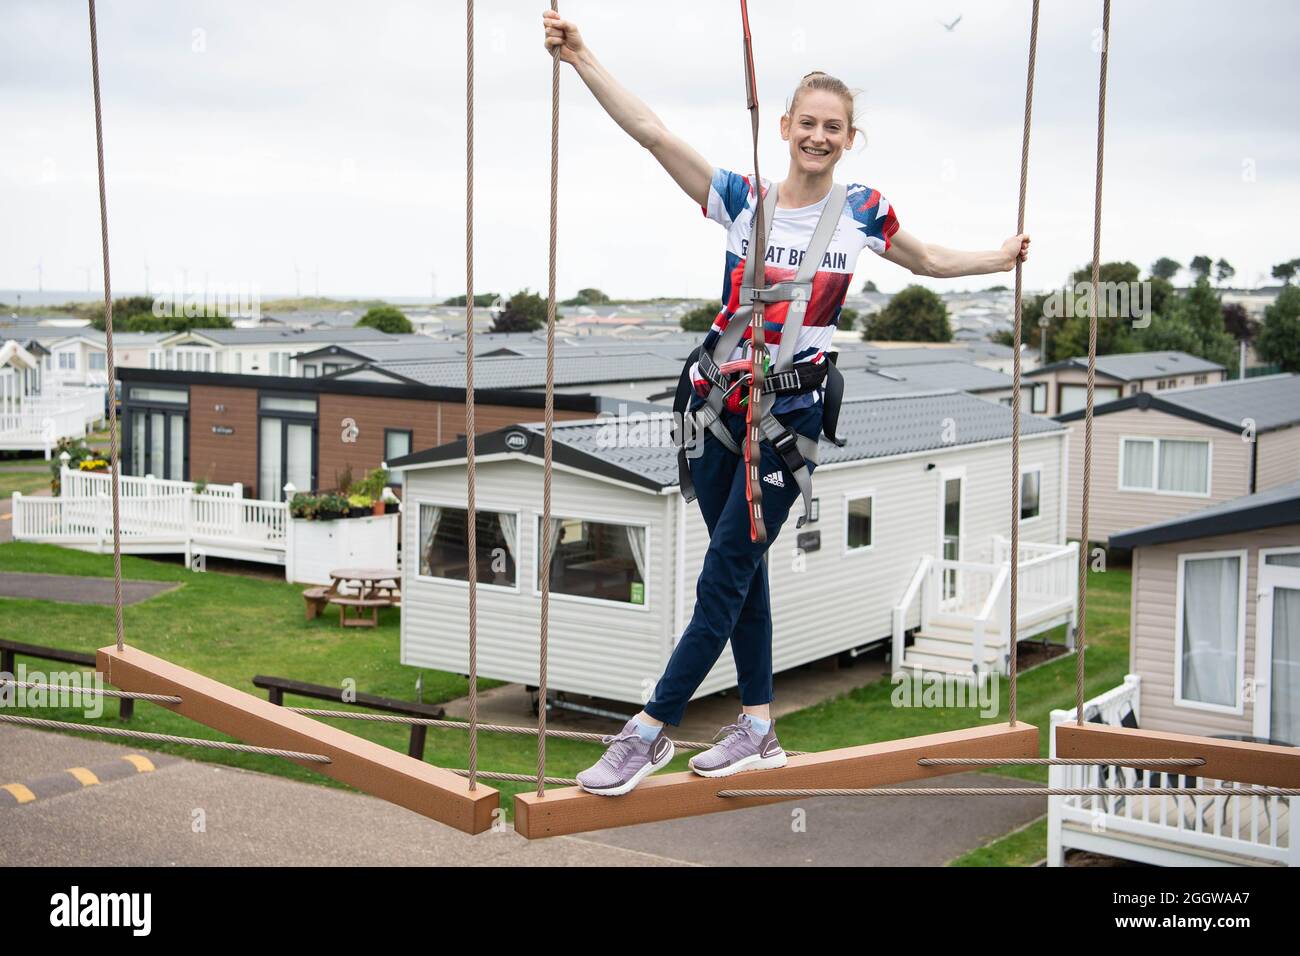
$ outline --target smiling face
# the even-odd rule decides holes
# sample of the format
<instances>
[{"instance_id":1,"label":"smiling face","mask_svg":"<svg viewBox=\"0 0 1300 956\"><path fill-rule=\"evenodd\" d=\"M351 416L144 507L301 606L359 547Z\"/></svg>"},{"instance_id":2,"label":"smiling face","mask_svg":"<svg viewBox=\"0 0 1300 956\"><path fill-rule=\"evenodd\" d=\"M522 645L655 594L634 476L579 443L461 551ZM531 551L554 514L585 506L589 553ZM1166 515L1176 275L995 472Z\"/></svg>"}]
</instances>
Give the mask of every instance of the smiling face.
<instances>
[{"instance_id":1,"label":"smiling face","mask_svg":"<svg viewBox=\"0 0 1300 956\"><path fill-rule=\"evenodd\" d=\"M805 89L798 96L791 111L781 118L781 137L789 142L792 165L811 175L822 173L833 167L847 149L852 147L855 133L843 97L825 90Z\"/></svg>"}]
</instances>

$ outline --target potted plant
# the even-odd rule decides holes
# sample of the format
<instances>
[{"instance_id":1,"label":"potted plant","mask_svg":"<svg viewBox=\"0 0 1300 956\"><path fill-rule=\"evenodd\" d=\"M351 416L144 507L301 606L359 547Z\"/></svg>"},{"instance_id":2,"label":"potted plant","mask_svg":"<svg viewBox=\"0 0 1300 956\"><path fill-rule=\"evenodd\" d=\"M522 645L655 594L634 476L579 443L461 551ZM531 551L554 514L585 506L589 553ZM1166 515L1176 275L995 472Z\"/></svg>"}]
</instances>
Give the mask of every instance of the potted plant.
<instances>
[{"instance_id":1,"label":"potted plant","mask_svg":"<svg viewBox=\"0 0 1300 956\"><path fill-rule=\"evenodd\" d=\"M371 514L380 515L385 514L385 492L389 476L389 472L381 467L368 471L365 477L353 486L353 491L370 499Z\"/></svg>"},{"instance_id":2,"label":"potted plant","mask_svg":"<svg viewBox=\"0 0 1300 956\"><path fill-rule=\"evenodd\" d=\"M320 508L320 499L315 495L300 492L295 494L290 502L289 509L292 517L313 520L318 519Z\"/></svg>"},{"instance_id":3,"label":"potted plant","mask_svg":"<svg viewBox=\"0 0 1300 956\"><path fill-rule=\"evenodd\" d=\"M103 473L109 470L107 460L99 458L87 458L81 460L78 464L78 469L84 472Z\"/></svg>"},{"instance_id":4,"label":"potted plant","mask_svg":"<svg viewBox=\"0 0 1300 956\"><path fill-rule=\"evenodd\" d=\"M353 493L347 497L350 516L358 517L374 513L374 503L368 494Z\"/></svg>"},{"instance_id":5,"label":"potted plant","mask_svg":"<svg viewBox=\"0 0 1300 956\"><path fill-rule=\"evenodd\" d=\"M330 493L319 497L319 504L318 517L322 520L336 520L344 517L349 509L348 500L338 493Z\"/></svg>"}]
</instances>

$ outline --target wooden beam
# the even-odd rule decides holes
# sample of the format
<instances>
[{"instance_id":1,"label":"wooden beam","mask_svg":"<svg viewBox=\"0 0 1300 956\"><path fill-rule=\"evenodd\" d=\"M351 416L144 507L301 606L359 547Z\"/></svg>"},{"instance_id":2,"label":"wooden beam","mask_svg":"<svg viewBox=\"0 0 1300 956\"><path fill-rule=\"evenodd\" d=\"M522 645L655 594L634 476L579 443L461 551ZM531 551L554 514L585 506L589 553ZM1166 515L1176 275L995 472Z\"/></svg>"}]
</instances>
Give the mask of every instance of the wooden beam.
<instances>
[{"instance_id":1,"label":"wooden beam","mask_svg":"<svg viewBox=\"0 0 1300 956\"><path fill-rule=\"evenodd\" d=\"M725 777L703 777L692 772L652 775L626 795L614 797L591 794L579 788L548 789L540 798L534 791L515 795L515 828L522 836L532 839L705 814L781 802L792 798L718 798L718 790L752 787L791 788L832 787L871 787L962 772L958 768L918 766L919 757L1026 757L1039 755L1038 728L1018 721L1015 727L1002 723L790 757L786 767L744 772Z\"/></svg>"},{"instance_id":2,"label":"wooden beam","mask_svg":"<svg viewBox=\"0 0 1300 956\"><path fill-rule=\"evenodd\" d=\"M106 682L123 690L180 696L181 704L157 704L248 744L330 756L331 764L295 762L380 798L467 833L476 834L490 830L499 801L498 790L480 784L471 792L466 780L453 773L274 704L185 669L127 645L120 653L114 645L97 650L96 666Z\"/></svg>"},{"instance_id":3,"label":"wooden beam","mask_svg":"<svg viewBox=\"0 0 1300 956\"><path fill-rule=\"evenodd\" d=\"M1060 757L1118 757L1122 758L1183 757L1203 757L1206 761L1205 766L1178 768L1175 772L1182 775L1286 788L1300 788L1300 748L1212 738L1201 736L1090 723L1081 725L1071 722L1056 727L1056 754Z\"/></svg>"}]
</instances>

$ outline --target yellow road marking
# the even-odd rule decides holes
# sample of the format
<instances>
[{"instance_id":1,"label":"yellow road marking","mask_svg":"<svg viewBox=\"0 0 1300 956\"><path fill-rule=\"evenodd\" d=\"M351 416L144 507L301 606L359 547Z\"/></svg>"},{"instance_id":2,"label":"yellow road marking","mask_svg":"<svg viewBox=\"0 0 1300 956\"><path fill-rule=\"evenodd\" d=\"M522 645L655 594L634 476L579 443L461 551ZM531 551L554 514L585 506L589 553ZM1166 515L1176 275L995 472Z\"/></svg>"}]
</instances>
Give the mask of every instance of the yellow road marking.
<instances>
[{"instance_id":1,"label":"yellow road marking","mask_svg":"<svg viewBox=\"0 0 1300 956\"><path fill-rule=\"evenodd\" d=\"M142 755L134 754L126 755L121 758L136 767L137 771L144 773L155 771L155 765L148 759Z\"/></svg>"},{"instance_id":2,"label":"yellow road marking","mask_svg":"<svg viewBox=\"0 0 1300 956\"><path fill-rule=\"evenodd\" d=\"M91 786L99 784L100 782L96 775L88 769L83 767L75 767L66 770L71 774L84 786Z\"/></svg>"},{"instance_id":3,"label":"yellow road marking","mask_svg":"<svg viewBox=\"0 0 1300 956\"><path fill-rule=\"evenodd\" d=\"M35 801L35 794L28 788L21 784L13 783L0 786L0 788L12 794L16 799L19 804Z\"/></svg>"}]
</instances>

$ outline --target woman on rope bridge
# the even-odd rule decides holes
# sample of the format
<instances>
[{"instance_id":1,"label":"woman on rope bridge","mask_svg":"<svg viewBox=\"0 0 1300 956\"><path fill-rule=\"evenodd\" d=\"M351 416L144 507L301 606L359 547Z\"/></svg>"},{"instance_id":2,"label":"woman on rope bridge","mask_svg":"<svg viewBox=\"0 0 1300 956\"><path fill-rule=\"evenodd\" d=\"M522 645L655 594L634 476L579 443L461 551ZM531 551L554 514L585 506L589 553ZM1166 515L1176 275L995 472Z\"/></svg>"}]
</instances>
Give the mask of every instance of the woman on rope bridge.
<instances>
[{"instance_id":1,"label":"woman on rope bridge","mask_svg":"<svg viewBox=\"0 0 1300 956\"><path fill-rule=\"evenodd\" d=\"M594 794L622 795L671 760L675 752L663 725L680 723L688 702L730 639L743 706L737 721L722 728L715 746L690 760L693 772L709 777L785 765L786 755L777 739L769 707L772 698L772 628L765 551L773 543L801 489L785 457L766 439L761 445L765 542L751 543L744 461L708 432L688 468L711 539L698 582L696 606L647 705L617 734L603 738L610 747L597 763L577 776L581 787ZM1008 271L1027 258L1029 235L1015 235L991 251L956 251L925 243L900 229L895 211L878 189L850 183L841 209L826 210L834 188L833 171L858 132L854 95L840 80L816 71L801 79L779 124L790 155L787 177L777 185L774 212L765 218L768 233L762 287L795 278L824 211L836 217L834 231L817 266L793 353L799 386L776 393L770 410L784 428L815 443L823 427L825 362L859 254L865 247L917 275L951 277ZM703 342L703 352L711 353L742 306L740 295L756 203L766 199L773 184L764 177L758 197L749 176L714 166L668 129L644 103L620 85L585 45L576 24L550 9L543 14L545 46L573 67L611 117L658 161L705 215L727 229L721 309ZM694 362L690 369L692 413L700 409L729 362L749 355L749 327L728 355L717 355L713 383ZM744 385L729 392L718 420L739 446L745 441ZM764 311L765 342L775 356L791 301L769 301Z\"/></svg>"}]
</instances>

